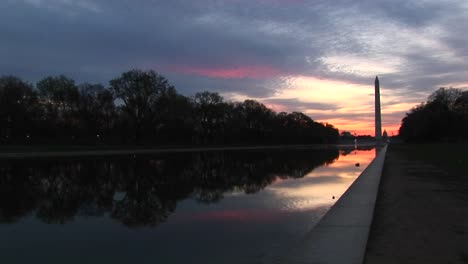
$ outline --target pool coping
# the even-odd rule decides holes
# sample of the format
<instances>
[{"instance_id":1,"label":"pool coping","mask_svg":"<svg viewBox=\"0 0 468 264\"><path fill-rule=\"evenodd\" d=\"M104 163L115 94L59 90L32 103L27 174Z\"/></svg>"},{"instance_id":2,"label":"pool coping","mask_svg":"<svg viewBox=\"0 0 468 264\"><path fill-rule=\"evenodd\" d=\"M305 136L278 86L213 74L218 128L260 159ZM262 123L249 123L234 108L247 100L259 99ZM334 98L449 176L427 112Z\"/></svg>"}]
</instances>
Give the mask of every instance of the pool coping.
<instances>
[{"instance_id":1,"label":"pool coping","mask_svg":"<svg viewBox=\"0 0 468 264\"><path fill-rule=\"evenodd\" d=\"M302 263L359 264L363 263L370 229L372 222L375 205L383 167L387 148L386 144L378 152L375 158L340 198L330 209L324 216L293 250L287 258L287 263Z\"/></svg>"}]
</instances>

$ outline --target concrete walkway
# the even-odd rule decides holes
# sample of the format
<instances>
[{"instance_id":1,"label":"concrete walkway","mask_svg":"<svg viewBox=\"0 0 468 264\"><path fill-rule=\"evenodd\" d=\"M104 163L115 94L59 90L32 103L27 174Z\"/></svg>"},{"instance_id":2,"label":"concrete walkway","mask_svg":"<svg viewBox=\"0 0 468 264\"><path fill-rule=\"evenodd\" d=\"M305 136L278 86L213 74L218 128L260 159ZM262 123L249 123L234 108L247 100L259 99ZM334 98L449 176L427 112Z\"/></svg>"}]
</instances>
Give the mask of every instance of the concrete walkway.
<instances>
[{"instance_id":1,"label":"concrete walkway","mask_svg":"<svg viewBox=\"0 0 468 264\"><path fill-rule=\"evenodd\" d=\"M287 257L287 263L308 263L359 264L363 263L369 231L371 226L376 199L386 152L388 146L384 146L378 153L376 157L357 179L329 211L311 231L306 236L296 248L294 248L291 255Z\"/></svg>"}]
</instances>

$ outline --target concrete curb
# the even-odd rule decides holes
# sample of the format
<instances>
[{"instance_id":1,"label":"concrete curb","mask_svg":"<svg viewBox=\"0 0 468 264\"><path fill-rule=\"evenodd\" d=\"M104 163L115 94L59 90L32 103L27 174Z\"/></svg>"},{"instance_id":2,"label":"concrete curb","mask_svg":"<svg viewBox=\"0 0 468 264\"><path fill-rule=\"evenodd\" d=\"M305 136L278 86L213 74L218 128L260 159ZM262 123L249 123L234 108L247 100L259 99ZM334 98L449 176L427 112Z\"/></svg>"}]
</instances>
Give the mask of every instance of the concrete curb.
<instances>
[{"instance_id":1,"label":"concrete curb","mask_svg":"<svg viewBox=\"0 0 468 264\"><path fill-rule=\"evenodd\" d=\"M310 231L288 258L287 263L308 263L359 264L363 263L369 232L372 221L383 166L387 148L385 145L378 153L376 157L336 203L311 231Z\"/></svg>"}]
</instances>

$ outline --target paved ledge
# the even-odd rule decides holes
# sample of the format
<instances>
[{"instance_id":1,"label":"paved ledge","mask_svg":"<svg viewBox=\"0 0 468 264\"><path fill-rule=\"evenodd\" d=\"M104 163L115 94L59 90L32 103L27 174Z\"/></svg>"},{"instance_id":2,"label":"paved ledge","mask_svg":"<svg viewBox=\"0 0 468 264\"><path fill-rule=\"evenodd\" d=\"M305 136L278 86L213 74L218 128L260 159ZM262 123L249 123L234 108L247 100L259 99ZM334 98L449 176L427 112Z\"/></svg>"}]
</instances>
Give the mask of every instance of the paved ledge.
<instances>
[{"instance_id":1,"label":"paved ledge","mask_svg":"<svg viewBox=\"0 0 468 264\"><path fill-rule=\"evenodd\" d=\"M362 264L364 257L370 228L372 221L375 204L387 147L385 145L378 153L376 157L329 211L319 222L306 236L296 248L294 248L291 255L287 257L287 263L301 263Z\"/></svg>"}]
</instances>

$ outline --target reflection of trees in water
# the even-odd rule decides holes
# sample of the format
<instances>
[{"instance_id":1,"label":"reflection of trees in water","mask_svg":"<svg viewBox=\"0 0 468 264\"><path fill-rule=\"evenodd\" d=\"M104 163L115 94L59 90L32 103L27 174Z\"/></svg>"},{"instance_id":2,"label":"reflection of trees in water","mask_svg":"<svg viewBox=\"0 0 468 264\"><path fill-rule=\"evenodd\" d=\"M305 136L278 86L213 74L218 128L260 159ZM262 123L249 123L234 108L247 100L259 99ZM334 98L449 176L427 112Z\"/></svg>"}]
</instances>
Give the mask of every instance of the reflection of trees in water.
<instances>
[{"instance_id":1,"label":"reflection of trees in water","mask_svg":"<svg viewBox=\"0 0 468 264\"><path fill-rule=\"evenodd\" d=\"M279 178L301 178L318 166L331 163L338 157L338 150L327 151L261 152L207 152L187 154L175 154L168 156L152 156L134 158L24 161L7 161L0 165L0 222L13 223L30 213L35 213L36 217L47 223L57 223L62 224L72 220L76 216L101 216L106 214L128 226L154 226L165 221L175 209L178 201L191 197L201 203L215 203L221 200L225 192L240 191L247 193L258 192Z\"/></svg>"}]
</instances>

